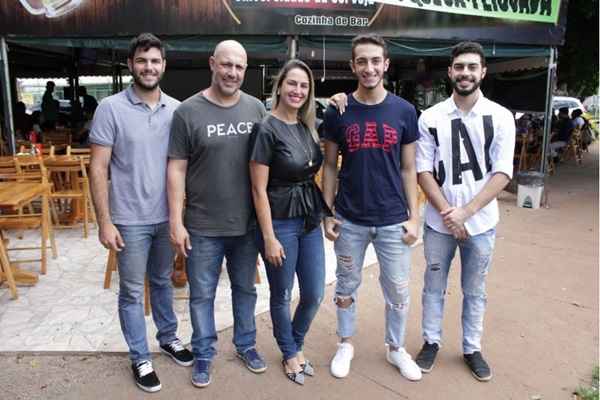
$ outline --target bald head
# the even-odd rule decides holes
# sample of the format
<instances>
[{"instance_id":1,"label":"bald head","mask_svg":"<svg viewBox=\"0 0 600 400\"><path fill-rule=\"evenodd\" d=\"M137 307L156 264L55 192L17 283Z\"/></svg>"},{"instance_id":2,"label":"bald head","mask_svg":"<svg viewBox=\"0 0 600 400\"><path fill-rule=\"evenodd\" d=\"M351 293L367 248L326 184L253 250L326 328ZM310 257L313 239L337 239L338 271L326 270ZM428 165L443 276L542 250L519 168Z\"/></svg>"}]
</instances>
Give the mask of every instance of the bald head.
<instances>
[{"instance_id":1,"label":"bald head","mask_svg":"<svg viewBox=\"0 0 600 400\"><path fill-rule=\"evenodd\" d=\"M215 48L213 55L209 58L209 63L212 73L211 91L216 93L219 98L228 98L240 96L238 92L243 82L247 65L247 54L243 46L238 42L234 40L226 40L219 43Z\"/></svg>"},{"instance_id":2,"label":"bald head","mask_svg":"<svg viewBox=\"0 0 600 400\"><path fill-rule=\"evenodd\" d=\"M245 64L247 61L247 54L242 44L237 41L233 40L226 40L217 44L214 51L213 58L233 56L243 58Z\"/></svg>"}]
</instances>

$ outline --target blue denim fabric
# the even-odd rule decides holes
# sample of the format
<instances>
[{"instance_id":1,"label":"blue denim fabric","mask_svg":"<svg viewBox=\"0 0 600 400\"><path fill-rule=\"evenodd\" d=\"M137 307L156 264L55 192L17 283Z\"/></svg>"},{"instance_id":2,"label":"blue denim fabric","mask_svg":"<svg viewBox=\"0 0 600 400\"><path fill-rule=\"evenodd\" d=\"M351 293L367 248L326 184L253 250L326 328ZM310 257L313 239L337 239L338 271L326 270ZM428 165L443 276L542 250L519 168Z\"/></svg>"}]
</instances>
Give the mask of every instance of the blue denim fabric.
<instances>
[{"instance_id":1,"label":"blue denim fabric","mask_svg":"<svg viewBox=\"0 0 600 400\"><path fill-rule=\"evenodd\" d=\"M146 273L149 281L151 310L153 318L158 330L156 337L161 345L169 343L176 339L177 319L173 309L173 290L171 281L174 253L169 240L169 224L165 223L146 225L116 225L123 239L125 246L123 250L117 253L117 258L120 283L118 302L118 311L122 331L129 348L130 357L133 363L151 359L146 337L146 328L143 303L144 299L144 286Z\"/></svg>"},{"instance_id":2,"label":"blue denim fabric","mask_svg":"<svg viewBox=\"0 0 600 400\"><path fill-rule=\"evenodd\" d=\"M286 257L282 266L277 267L265 262L270 289L270 310L273 326L273 333L285 360L295 357L298 352L302 350L304 343L304 339L323 299L325 280L325 259L322 230L320 226L304 234L304 218L293 218L291 219L272 219L275 235L283 247ZM291 297L295 276L297 276L300 293L300 298L292 320L290 313L290 307ZM264 245L262 234L258 233L257 237L260 250L264 260Z\"/></svg>"},{"instance_id":3,"label":"blue denim fabric","mask_svg":"<svg viewBox=\"0 0 600 400\"><path fill-rule=\"evenodd\" d=\"M483 321L487 299L485 287L485 280L490 267L495 240L495 228L478 235L472 236L463 241L458 241L451 235L440 233L426 225L424 235L424 251L427 264L424 280L424 288L422 296L423 312L422 319L423 335L425 342L441 344L444 301L451 262L458 246L460 252L461 264L461 283L463 295L462 318L463 340L463 353L468 354L481 350L481 339L483 331Z\"/></svg>"},{"instance_id":4,"label":"blue denim fabric","mask_svg":"<svg viewBox=\"0 0 600 400\"><path fill-rule=\"evenodd\" d=\"M357 296L357 290L361 283L365 251L370 243L374 246L380 268L379 280L384 295L386 327L385 342L394 347L403 347L410 299L409 282L410 274L411 248L402 241L405 231L402 224L395 224L386 226L372 227L354 224L337 214L336 218L342 222L339 236L334 245L337 261L336 278L336 297L350 297L354 300L349 308L337 307L337 333L339 337L346 338L355 335Z\"/></svg>"},{"instance_id":5,"label":"blue denim fabric","mask_svg":"<svg viewBox=\"0 0 600 400\"><path fill-rule=\"evenodd\" d=\"M233 342L238 352L244 352L250 348L255 347L256 337L255 317L254 317L257 294L255 286L256 264L258 253L255 240L255 230L251 230L243 236L219 237L208 237L195 234L190 231L190 237L192 248L187 260L187 272L190 289L190 310L193 332L191 341L192 351L196 359L211 360L217 353L215 346L217 339L214 314L214 304L216 291L224 257L227 261L226 266L231 285L234 326Z\"/></svg>"}]
</instances>

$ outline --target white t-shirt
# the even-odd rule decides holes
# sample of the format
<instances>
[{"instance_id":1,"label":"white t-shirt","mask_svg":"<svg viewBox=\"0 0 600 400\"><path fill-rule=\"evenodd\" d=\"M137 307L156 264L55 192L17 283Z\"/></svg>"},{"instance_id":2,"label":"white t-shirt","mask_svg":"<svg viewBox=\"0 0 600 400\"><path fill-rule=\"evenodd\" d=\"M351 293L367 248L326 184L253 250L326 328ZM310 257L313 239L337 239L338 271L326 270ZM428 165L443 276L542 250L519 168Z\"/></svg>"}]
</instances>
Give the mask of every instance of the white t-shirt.
<instances>
[{"instance_id":1,"label":"white t-shirt","mask_svg":"<svg viewBox=\"0 0 600 400\"><path fill-rule=\"evenodd\" d=\"M515 138L515 124L513 116L509 110L486 98L480 92L480 97L470 112L466 115L458 109L452 97L424 111L419 120L420 138L417 142L417 152L416 156L417 172L432 172L441 188L443 194L451 206L460 207L466 205L476 196L495 173L503 173L512 179ZM465 228L470 235L477 235L495 227L499 219L497 200L494 199L465 222ZM425 211L425 223L438 232L449 234L438 211L428 202Z\"/></svg>"}]
</instances>

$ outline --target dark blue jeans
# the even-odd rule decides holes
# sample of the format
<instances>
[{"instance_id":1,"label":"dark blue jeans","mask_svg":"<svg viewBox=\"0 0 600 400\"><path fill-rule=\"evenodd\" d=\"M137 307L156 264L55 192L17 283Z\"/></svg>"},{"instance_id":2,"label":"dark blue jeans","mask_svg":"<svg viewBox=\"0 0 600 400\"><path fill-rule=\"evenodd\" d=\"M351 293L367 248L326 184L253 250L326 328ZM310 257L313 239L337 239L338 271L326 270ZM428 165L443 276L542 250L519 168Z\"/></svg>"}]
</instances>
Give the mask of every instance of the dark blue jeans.
<instances>
[{"instance_id":1,"label":"dark blue jeans","mask_svg":"<svg viewBox=\"0 0 600 400\"><path fill-rule=\"evenodd\" d=\"M320 226L309 232L304 234L304 222L302 218L292 219L274 219L272 223L276 237L283 247L286 257L281 267L274 266L265 261L266 268L270 289L270 310L273 326L273 333L285 360L295 357L298 352L303 350L304 339L323 299L325 280L325 259L322 230ZM290 313L290 305L295 276L297 276L300 292L300 299L292 320ZM264 241L259 231L257 242L264 261Z\"/></svg>"},{"instance_id":2,"label":"dark blue jeans","mask_svg":"<svg viewBox=\"0 0 600 400\"><path fill-rule=\"evenodd\" d=\"M215 296L221 270L223 259L227 260L227 270L231 285L234 324L233 341L238 351L243 352L255 346L256 336L255 317L254 317L257 294L255 286L257 251L254 229L245 235L228 237L211 237L201 236L190 232L190 237L192 249L187 260L187 272L190 289L190 312L193 331L191 342L193 353L196 359L211 360L216 354L216 348L217 334L215 325L214 308Z\"/></svg>"}]
</instances>

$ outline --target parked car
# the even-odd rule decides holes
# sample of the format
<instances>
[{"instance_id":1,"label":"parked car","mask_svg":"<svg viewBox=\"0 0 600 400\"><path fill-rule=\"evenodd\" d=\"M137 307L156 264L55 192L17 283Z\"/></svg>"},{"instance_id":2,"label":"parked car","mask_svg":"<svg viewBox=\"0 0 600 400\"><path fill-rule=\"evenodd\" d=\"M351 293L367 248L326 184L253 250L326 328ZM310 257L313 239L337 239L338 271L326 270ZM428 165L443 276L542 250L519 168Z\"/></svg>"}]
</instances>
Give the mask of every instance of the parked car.
<instances>
[{"instance_id":1,"label":"parked car","mask_svg":"<svg viewBox=\"0 0 600 400\"><path fill-rule=\"evenodd\" d=\"M558 96L553 96L552 104L552 108L555 115L557 115L560 108L567 107L569 110L569 115L576 109L580 109L585 114L586 110L581 101L574 97Z\"/></svg>"}]
</instances>

